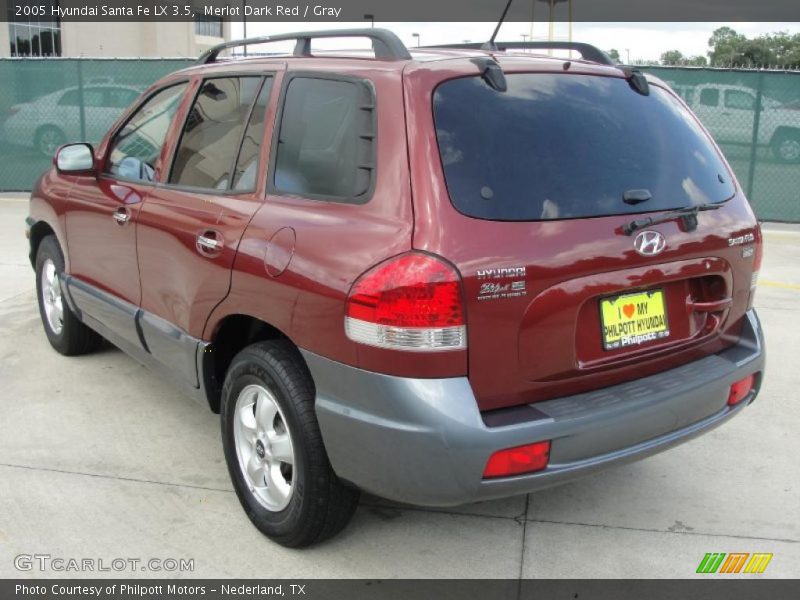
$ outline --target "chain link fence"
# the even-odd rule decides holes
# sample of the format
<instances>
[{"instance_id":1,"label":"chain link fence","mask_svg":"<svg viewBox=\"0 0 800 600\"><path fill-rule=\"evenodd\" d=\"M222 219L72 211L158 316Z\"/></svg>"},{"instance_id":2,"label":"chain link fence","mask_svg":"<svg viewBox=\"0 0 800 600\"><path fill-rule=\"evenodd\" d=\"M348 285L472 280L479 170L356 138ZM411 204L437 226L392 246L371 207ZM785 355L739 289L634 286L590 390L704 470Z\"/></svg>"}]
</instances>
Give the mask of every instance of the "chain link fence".
<instances>
[{"instance_id":1,"label":"chain link fence","mask_svg":"<svg viewBox=\"0 0 800 600\"><path fill-rule=\"evenodd\" d=\"M62 143L81 140L97 143L123 110L132 103L144 88L165 74L190 65L189 59L0 59L0 191L29 190L37 176L49 166L53 151ZM687 102L719 143L760 219L800 222L800 73L789 71L646 66L641 67L664 80Z\"/></svg>"},{"instance_id":2,"label":"chain link fence","mask_svg":"<svg viewBox=\"0 0 800 600\"><path fill-rule=\"evenodd\" d=\"M192 64L189 59L109 59L14 58L0 60L0 191L29 191L37 177L50 166L54 150L62 144L72 141L99 142L124 109L134 102L144 89L164 75Z\"/></svg>"},{"instance_id":3,"label":"chain link fence","mask_svg":"<svg viewBox=\"0 0 800 600\"><path fill-rule=\"evenodd\" d=\"M664 80L682 97L708 129L721 148L736 174L759 219L800 222L800 72L794 71L645 66L641 68Z\"/></svg>"}]
</instances>

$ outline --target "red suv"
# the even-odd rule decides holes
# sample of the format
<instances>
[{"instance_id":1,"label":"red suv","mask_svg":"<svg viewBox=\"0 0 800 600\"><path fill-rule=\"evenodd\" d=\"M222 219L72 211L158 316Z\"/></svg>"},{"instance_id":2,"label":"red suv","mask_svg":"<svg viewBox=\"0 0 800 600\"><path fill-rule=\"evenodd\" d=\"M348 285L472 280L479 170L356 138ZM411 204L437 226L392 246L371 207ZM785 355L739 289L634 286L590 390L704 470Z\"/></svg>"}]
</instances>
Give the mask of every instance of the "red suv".
<instances>
[{"instance_id":1,"label":"red suv","mask_svg":"<svg viewBox=\"0 0 800 600\"><path fill-rule=\"evenodd\" d=\"M173 380L221 416L223 446L233 484L249 519L265 534L285 546L309 545L343 529L356 507L359 489L400 502L444 506L524 493L657 452L703 433L740 412L757 395L764 369L763 336L752 305L762 248L759 226L731 170L710 137L682 101L659 80L613 64L600 50L581 44L556 44L582 53L579 60L512 52L543 46L531 42L409 50L390 31L371 29L297 34L226 43L204 54L195 66L168 76L149 88L95 149L85 143L63 146L32 192L28 227L41 315L50 344L65 356L88 352L104 338ZM296 39L295 54L218 60L227 47ZM367 37L372 52L314 53L310 44L318 37Z\"/></svg>"}]
</instances>

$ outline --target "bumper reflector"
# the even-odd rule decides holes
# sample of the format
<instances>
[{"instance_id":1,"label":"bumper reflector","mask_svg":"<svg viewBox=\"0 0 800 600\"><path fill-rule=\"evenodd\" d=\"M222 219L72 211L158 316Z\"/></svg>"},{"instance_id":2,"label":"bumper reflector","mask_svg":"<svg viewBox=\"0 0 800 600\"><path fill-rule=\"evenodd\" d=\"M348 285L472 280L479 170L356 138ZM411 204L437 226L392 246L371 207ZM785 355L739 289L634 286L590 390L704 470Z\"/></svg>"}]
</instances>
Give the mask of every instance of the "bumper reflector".
<instances>
[{"instance_id":1,"label":"bumper reflector","mask_svg":"<svg viewBox=\"0 0 800 600\"><path fill-rule=\"evenodd\" d=\"M742 401L749 393L753 389L755 382L755 375L751 374L745 378L732 384L730 390L727 404L731 406L735 405Z\"/></svg>"},{"instance_id":2,"label":"bumper reflector","mask_svg":"<svg viewBox=\"0 0 800 600\"><path fill-rule=\"evenodd\" d=\"M483 477L488 478L504 477L539 471L545 468L549 462L550 440L497 451L491 455L484 470Z\"/></svg>"}]
</instances>

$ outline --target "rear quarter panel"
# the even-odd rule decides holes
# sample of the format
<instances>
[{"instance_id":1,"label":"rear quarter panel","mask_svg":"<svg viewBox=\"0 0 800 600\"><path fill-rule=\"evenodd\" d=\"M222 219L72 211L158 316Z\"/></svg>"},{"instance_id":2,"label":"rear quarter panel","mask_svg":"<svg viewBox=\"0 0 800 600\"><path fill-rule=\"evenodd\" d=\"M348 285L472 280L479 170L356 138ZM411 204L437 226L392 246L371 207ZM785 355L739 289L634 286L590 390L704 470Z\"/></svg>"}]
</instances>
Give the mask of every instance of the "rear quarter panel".
<instances>
[{"instance_id":1,"label":"rear quarter panel","mask_svg":"<svg viewBox=\"0 0 800 600\"><path fill-rule=\"evenodd\" d=\"M377 99L377 180L371 200L361 205L309 199L279 194L269 194L244 233L235 259L230 294L213 312L206 325L203 338L212 340L222 320L228 315L241 314L253 316L274 326L303 348L341 362L366 368L392 368L369 348L359 347L346 338L344 330L345 300L353 283L359 275L384 259L411 250L413 219L401 79L396 66L381 67L374 61L365 61L365 67L343 70L329 60L304 59L300 69L304 72L339 72L368 79L373 83ZM403 369L394 359L395 369Z\"/></svg>"}]
</instances>

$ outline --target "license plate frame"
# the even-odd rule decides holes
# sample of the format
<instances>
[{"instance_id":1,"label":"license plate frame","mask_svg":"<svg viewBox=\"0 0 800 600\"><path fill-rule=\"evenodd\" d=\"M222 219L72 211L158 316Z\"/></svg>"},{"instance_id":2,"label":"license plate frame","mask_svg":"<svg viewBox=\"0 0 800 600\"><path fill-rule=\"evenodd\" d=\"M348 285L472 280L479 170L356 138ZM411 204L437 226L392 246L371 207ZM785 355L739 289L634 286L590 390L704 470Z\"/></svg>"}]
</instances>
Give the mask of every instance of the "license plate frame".
<instances>
[{"instance_id":1,"label":"license plate frame","mask_svg":"<svg viewBox=\"0 0 800 600\"><path fill-rule=\"evenodd\" d=\"M623 348L632 348L651 342L666 339L670 334L665 292L663 288L654 288L645 290L625 292L599 299L600 328L601 342L605 351L611 351Z\"/></svg>"}]
</instances>

